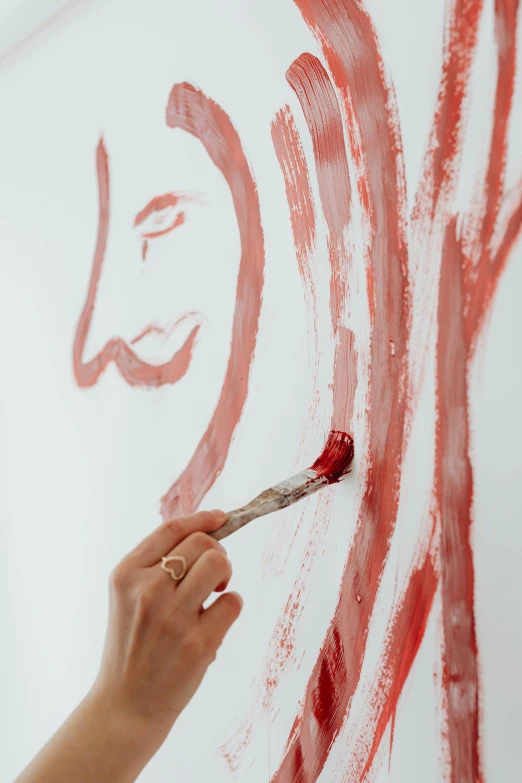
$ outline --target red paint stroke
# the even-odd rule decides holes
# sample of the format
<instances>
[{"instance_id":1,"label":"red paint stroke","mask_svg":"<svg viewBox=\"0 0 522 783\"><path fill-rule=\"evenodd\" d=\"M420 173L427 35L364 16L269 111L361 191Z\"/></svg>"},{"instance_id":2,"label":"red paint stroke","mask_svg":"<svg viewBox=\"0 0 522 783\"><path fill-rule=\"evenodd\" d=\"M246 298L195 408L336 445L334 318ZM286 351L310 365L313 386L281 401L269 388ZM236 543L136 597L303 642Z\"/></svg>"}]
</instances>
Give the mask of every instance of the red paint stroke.
<instances>
[{"instance_id":1,"label":"red paint stroke","mask_svg":"<svg viewBox=\"0 0 522 783\"><path fill-rule=\"evenodd\" d=\"M315 243L316 225L315 207L305 155L293 115L289 106L285 106L276 115L271 127L272 140L279 164L284 178L286 195L289 206L291 223L300 274L303 280L312 280L309 257Z\"/></svg>"},{"instance_id":2,"label":"red paint stroke","mask_svg":"<svg viewBox=\"0 0 522 783\"><path fill-rule=\"evenodd\" d=\"M354 456L354 442L352 437L345 432L335 431L331 431L328 436L325 446L321 454L313 464L310 469L316 472L319 476L323 476L328 478L329 483L333 483L338 482L341 477L346 474Z\"/></svg>"},{"instance_id":3,"label":"red paint stroke","mask_svg":"<svg viewBox=\"0 0 522 783\"><path fill-rule=\"evenodd\" d=\"M132 339L131 344L136 344L142 340L147 336L151 334L157 335L163 343L172 335L177 328L187 320L190 320L199 317L199 313L192 311L184 314L173 323L167 327L162 327L157 324L151 324L144 328L136 337Z\"/></svg>"},{"instance_id":4,"label":"red paint stroke","mask_svg":"<svg viewBox=\"0 0 522 783\"><path fill-rule=\"evenodd\" d=\"M332 430L342 433L352 433L355 391L357 384L357 355L353 333L343 325L352 259L346 239L351 216L351 194L350 177L344 144L341 114L330 78L316 58L304 53L290 67L286 77L298 94L311 136L322 207L327 229L330 271L330 307L335 339L335 364L332 369L333 395ZM283 674L295 661L295 637L307 592L307 578L323 547L330 514L330 501L319 502L302 560L298 577L277 622L270 643L261 691L257 696L246 720L241 722L231 741L227 742L221 749L231 769L236 770L252 736L252 714L269 710L272 696ZM298 262L308 264L313 237L301 223L312 203L308 173L301 144L292 116L286 108L277 115L272 127L274 145L284 176ZM299 266L307 300L315 299L314 283L309 267ZM324 465L324 452L311 468L331 471L331 465ZM339 442L343 459L347 456L345 439L352 437L346 434ZM339 435L331 433L325 452L331 453L332 436L339 440ZM315 120L314 112L327 119L326 125ZM329 333L322 336L322 343L332 337ZM326 135L333 130L332 139ZM332 187L329 177L335 179Z\"/></svg>"},{"instance_id":5,"label":"red paint stroke","mask_svg":"<svg viewBox=\"0 0 522 783\"><path fill-rule=\"evenodd\" d=\"M99 218L98 235L87 295L76 330L73 347L73 367L76 381L81 388L91 387L96 383L110 362L114 362L127 383L132 386L148 386L157 387L167 384L174 384L184 376L189 367L196 337L200 327L195 326L180 349L175 353L169 361L158 366L149 364L141 360L124 340L115 337L109 341L98 355L85 364L82 359L94 311L97 292L107 245L110 211L109 206L110 200L108 156L102 138L97 147L97 166L99 201Z\"/></svg>"},{"instance_id":6,"label":"red paint stroke","mask_svg":"<svg viewBox=\"0 0 522 783\"><path fill-rule=\"evenodd\" d=\"M290 108L287 104L276 114L271 127L272 140L280 168L283 175L299 272L302 281L309 326L308 343L309 363L312 371L313 383L310 408L303 429L303 434L297 457L301 454L307 433L315 424L320 400L319 383L319 318L316 287L312 262L312 255L316 242L316 212L307 163L298 130ZM272 543L280 548L281 541ZM279 534L285 534L283 524Z\"/></svg>"},{"instance_id":7,"label":"red paint stroke","mask_svg":"<svg viewBox=\"0 0 522 783\"><path fill-rule=\"evenodd\" d=\"M342 119L333 86L328 75L319 60L311 54L304 53L292 63L286 74L287 80L299 98L312 140L322 209L328 229L328 243L331 270L330 293L330 306L334 330L343 321L346 290L347 261L345 247L345 233L348 229L351 215L351 192L350 177L344 139Z\"/></svg>"},{"instance_id":8,"label":"red paint stroke","mask_svg":"<svg viewBox=\"0 0 522 783\"><path fill-rule=\"evenodd\" d=\"M171 93L167 110L167 123L172 128L180 128L200 139L214 165L221 171L231 190L240 234L241 252L230 354L224 383L213 417L188 466L162 500L162 514L165 519L195 510L222 470L234 432L243 411L256 340L262 293L264 268L264 244L257 189L237 133L225 111L202 92L185 83L175 85ZM82 358L95 306L96 296L107 244L109 225L109 171L107 153L102 139L97 149L97 165L99 196L99 219L98 236L87 295L75 335L73 351L73 364L76 381L81 388L94 385L112 360L129 385L158 386L175 383L187 372L199 326L195 326L182 347L167 363L157 366L144 363L122 339L112 339L96 357L85 364ZM138 225L155 211L173 205L173 193L154 200L136 219Z\"/></svg>"},{"instance_id":9,"label":"red paint stroke","mask_svg":"<svg viewBox=\"0 0 522 783\"><path fill-rule=\"evenodd\" d=\"M472 65L477 41L479 23L484 0L452 0L446 16L444 56L438 96L428 148L412 217L413 223L417 219L435 221L439 210L444 212L454 195L458 173L464 135L463 115Z\"/></svg>"},{"instance_id":10,"label":"red paint stroke","mask_svg":"<svg viewBox=\"0 0 522 783\"><path fill-rule=\"evenodd\" d=\"M173 209L177 209L181 204L195 199L195 196L182 193L169 193L153 198L145 208L139 212L135 219L134 224L135 227L139 226L151 216L158 217L162 217L160 213L167 211L172 212Z\"/></svg>"},{"instance_id":11,"label":"red paint stroke","mask_svg":"<svg viewBox=\"0 0 522 783\"><path fill-rule=\"evenodd\" d=\"M439 299L437 361L437 420L435 476L435 492L440 511L441 527L441 586L443 605L444 658L443 663L443 687L445 691L452 783L482 781L479 757L479 691L476 636L474 614L474 567L470 536L472 520L473 477L469 449L470 442L467 379L467 346L464 317L463 261L460 242L457 236L457 222L455 218L448 226L442 261Z\"/></svg>"},{"instance_id":12,"label":"red paint stroke","mask_svg":"<svg viewBox=\"0 0 522 783\"><path fill-rule=\"evenodd\" d=\"M338 605L307 687L299 729L294 733L274 781L314 782L322 770L332 744L342 725L360 675L370 619L396 520L406 404L406 397L399 391L405 389L410 306L407 279L407 253L402 230L405 221L404 186L399 135L392 107L393 99L383 78L384 71L370 19L358 3L347 0L297 0L297 4L321 44L337 86L345 100L345 112L358 117L358 130L365 152L365 172L368 200L367 218L371 227L370 257L374 284L372 313L374 317L369 378L371 403L367 436L369 445L367 478L356 532L343 577ZM395 357L389 350L389 339L395 344Z\"/></svg>"},{"instance_id":13,"label":"red paint stroke","mask_svg":"<svg viewBox=\"0 0 522 783\"><path fill-rule=\"evenodd\" d=\"M481 326L495 289L498 276L506 262L511 242L498 254L493 253L492 241L503 197L509 124L515 84L517 24L519 0L497 0L495 6L495 23L497 54L497 76L493 124L487 170L482 188L481 199L467 218L464 233L467 237L475 235L464 261L464 269L467 300L465 326L468 341L473 341ZM514 217L520 224L520 211Z\"/></svg>"},{"instance_id":14,"label":"red paint stroke","mask_svg":"<svg viewBox=\"0 0 522 783\"><path fill-rule=\"evenodd\" d=\"M420 561L413 569L386 630L384 647L380 659L378 672L365 711L362 729L354 741L354 752L350 754L344 779L351 781L365 781L375 761L379 747L388 725L394 723L397 706L422 641L433 604L439 577L432 544L429 549L424 552Z\"/></svg>"},{"instance_id":15,"label":"red paint stroke","mask_svg":"<svg viewBox=\"0 0 522 783\"><path fill-rule=\"evenodd\" d=\"M356 369L357 365L357 352L355 346L355 337L353 332L345 326L339 326L337 330L338 338L335 351L334 362L333 400L332 427L336 429L352 425L357 381Z\"/></svg>"},{"instance_id":16,"label":"red paint stroke","mask_svg":"<svg viewBox=\"0 0 522 783\"><path fill-rule=\"evenodd\" d=\"M200 91L189 84L175 84L170 96L167 109L167 124L172 128L180 128L200 139L214 165L221 171L230 188L238 222L241 245L241 253L232 336L231 350L222 391L210 424L187 467L162 500L162 515L166 519L182 513L190 513L196 509L223 469L233 435L241 416L247 395L250 370L255 348L264 276L264 243L257 189L237 132L224 110Z\"/></svg>"},{"instance_id":17,"label":"red paint stroke","mask_svg":"<svg viewBox=\"0 0 522 783\"><path fill-rule=\"evenodd\" d=\"M149 231L143 234L144 239L149 239L154 238L165 235L169 233L176 228L184 224L185 220L185 212L181 212L176 215L166 227L161 229L162 230Z\"/></svg>"},{"instance_id":18,"label":"red paint stroke","mask_svg":"<svg viewBox=\"0 0 522 783\"><path fill-rule=\"evenodd\" d=\"M492 237L499 229L504 172L497 169L498 160L505 166L506 135L513 91L513 64L505 63L506 53L515 58L516 9L513 3L497 3L497 47L499 62L495 111L508 114L500 120L495 116L482 202L475 200L475 208L461 220L468 247L472 229L478 237L471 246L476 258L483 259L489 254L491 263L475 264L474 274L470 274L471 259L465 255L462 238L458 237L456 216L448 221L442 251L441 277L438 298L439 333L437 347L437 429L434 513L440 520L440 538L436 538L441 564L441 574L435 569L431 544L415 570L391 619L386 644L373 685L373 693L355 745L359 749L350 760L347 779L362 782L371 768L387 725L393 721L402 689L416 656L439 579L441 583L444 637L444 671L443 682L451 781L482 781L479 735L478 671L473 600L474 579L470 532L472 505L472 467L469 454L469 407L467 383L477 339L510 250L522 228L522 184L504 198L509 204L508 216L502 222L501 237L492 250ZM429 150L425 172L427 181L436 177L427 170L435 159ZM453 167L458 165L458 156L451 147L448 153ZM470 309L474 291L479 292L476 298L477 306ZM474 47L474 38L467 37L467 46ZM462 44L451 34L452 45ZM423 219L429 221L432 213L428 210ZM497 220L490 220L490 211L496 215ZM462 53L468 63L470 54ZM455 58L445 57L445 64Z\"/></svg>"}]
</instances>

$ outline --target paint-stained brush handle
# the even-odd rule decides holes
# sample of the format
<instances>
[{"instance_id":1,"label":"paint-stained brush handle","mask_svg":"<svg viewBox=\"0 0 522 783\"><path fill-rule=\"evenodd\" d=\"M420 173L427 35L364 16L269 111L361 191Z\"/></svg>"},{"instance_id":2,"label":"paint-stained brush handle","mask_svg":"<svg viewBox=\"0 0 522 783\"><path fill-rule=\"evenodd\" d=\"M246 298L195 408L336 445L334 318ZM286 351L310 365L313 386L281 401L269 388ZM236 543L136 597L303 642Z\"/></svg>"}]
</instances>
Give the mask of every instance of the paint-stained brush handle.
<instances>
[{"instance_id":1,"label":"paint-stained brush handle","mask_svg":"<svg viewBox=\"0 0 522 783\"><path fill-rule=\"evenodd\" d=\"M263 492L246 505L229 513L225 524L216 531L210 534L215 540L221 540L238 530L251 521L262 516L285 508L314 493L322 488L345 478L354 455L353 439L345 433L332 431L321 455L311 468L301 472Z\"/></svg>"},{"instance_id":2,"label":"paint-stained brush handle","mask_svg":"<svg viewBox=\"0 0 522 783\"><path fill-rule=\"evenodd\" d=\"M225 525L209 535L219 541L238 530L249 522L259 517L282 509L312 494L330 482L323 476L319 476L313 470L306 470L263 492L246 505L229 513Z\"/></svg>"}]
</instances>

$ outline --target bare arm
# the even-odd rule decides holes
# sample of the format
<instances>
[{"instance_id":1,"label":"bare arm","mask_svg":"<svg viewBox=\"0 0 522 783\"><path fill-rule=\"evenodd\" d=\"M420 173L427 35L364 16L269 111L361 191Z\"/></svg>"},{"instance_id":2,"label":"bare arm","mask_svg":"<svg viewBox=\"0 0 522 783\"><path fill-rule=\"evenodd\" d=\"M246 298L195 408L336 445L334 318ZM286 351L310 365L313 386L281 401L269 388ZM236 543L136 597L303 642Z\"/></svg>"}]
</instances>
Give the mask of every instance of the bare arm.
<instances>
[{"instance_id":1,"label":"bare arm","mask_svg":"<svg viewBox=\"0 0 522 783\"><path fill-rule=\"evenodd\" d=\"M206 534L215 530L225 521L221 512L201 512L163 525L146 539L117 566L111 578L109 623L100 673L90 693L19 777L16 783L128 783L135 780L166 738L176 719L194 694L226 633L241 611L241 599L234 593L225 593L204 611L201 604L215 591L225 589L231 575L231 567L223 548ZM162 556L173 554L184 558L188 572L181 581L175 582L160 567Z\"/></svg>"}]
</instances>

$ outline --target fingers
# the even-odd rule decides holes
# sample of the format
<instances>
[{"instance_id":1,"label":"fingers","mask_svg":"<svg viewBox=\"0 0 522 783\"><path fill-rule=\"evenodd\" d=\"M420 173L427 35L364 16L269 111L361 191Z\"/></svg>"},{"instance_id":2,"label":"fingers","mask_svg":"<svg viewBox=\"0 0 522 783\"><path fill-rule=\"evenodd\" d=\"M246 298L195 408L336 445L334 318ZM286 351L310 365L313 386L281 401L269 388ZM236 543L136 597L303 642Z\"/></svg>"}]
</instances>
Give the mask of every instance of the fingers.
<instances>
[{"instance_id":1,"label":"fingers","mask_svg":"<svg viewBox=\"0 0 522 783\"><path fill-rule=\"evenodd\" d=\"M223 553L215 549L209 549L198 558L179 585L176 591L177 596L184 604L188 611L199 612L201 606L216 589L229 581L232 573L231 563Z\"/></svg>"},{"instance_id":2,"label":"fingers","mask_svg":"<svg viewBox=\"0 0 522 783\"><path fill-rule=\"evenodd\" d=\"M201 629L211 645L217 650L227 632L240 615L243 604L241 597L236 592L230 592L221 596L207 609L203 613L201 617Z\"/></svg>"},{"instance_id":3,"label":"fingers","mask_svg":"<svg viewBox=\"0 0 522 783\"><path fill-rule=\"evenodd\" d=\"M125 559L140 567L149 567L159 562L163 556L167 554L189 535L198 531L209 533L219 528L226 519L226 514L218 509L214 511L203 511L187 516L165 522L139 544Z\"/></svg>"},{"instance_id":4,"label":"fingers","mask_svg":"<svg viewBox=\"0 0 522 783\"><path fill-rule=\"evenodd\" d=\"M226 556L226 552L225 548L206 533L198 531L189 535L174 549L167 553L167 557L172 556L180 556L185 559L186 567L188 572L199 558L207 551L213 550Z\"/></svg>"}]
</instances>

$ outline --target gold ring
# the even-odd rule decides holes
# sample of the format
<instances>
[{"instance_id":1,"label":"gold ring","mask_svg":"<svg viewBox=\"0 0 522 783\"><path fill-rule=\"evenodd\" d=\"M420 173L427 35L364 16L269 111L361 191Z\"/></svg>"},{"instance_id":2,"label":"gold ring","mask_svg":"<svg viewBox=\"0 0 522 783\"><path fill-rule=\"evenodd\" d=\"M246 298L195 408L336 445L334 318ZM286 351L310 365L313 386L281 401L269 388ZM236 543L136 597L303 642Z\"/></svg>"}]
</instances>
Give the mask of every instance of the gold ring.
<instances>
[{"instance_id":1,"label":"gold ring","mask_svg":"<svg viewBox=\"0 0 522 783\"><path fill-rule=\"evenodd\" d=\"M182 580L186 574L187 570L187 565L186 561L184 557L179 555L163 556L161 566L161 567L165 572L169 574L173 580L177 582ZM177 573L174 568L171 568L166 565L170 562L178 562L181 566L181 570Z\"/></svg>"}]
</instances>

